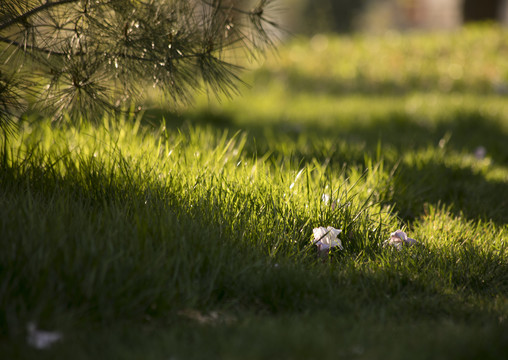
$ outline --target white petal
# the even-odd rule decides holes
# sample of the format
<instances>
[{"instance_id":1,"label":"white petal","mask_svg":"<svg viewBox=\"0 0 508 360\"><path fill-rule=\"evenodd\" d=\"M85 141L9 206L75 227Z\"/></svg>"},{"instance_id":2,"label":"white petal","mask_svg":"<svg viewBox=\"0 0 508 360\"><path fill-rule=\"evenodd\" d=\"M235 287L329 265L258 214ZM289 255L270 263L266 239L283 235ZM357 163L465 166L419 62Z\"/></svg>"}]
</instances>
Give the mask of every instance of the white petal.
<instances>
[{"instance_id":1,"label":"white petal","mask_svg":"<svg viewBox=\"0 0 508 360\"><path fill-rule=\"evenodd\" d=\"M392 237L388 240L390 245L399 244L404 242L403 240L397 237Z\"/></svg>"},{"instance_id":2,"label":"white petal","mask_svg":"<svg viewBox=\"0 0 508 360\"><path fill-rule=\"evenodd\" d=\"M327 232L328 230L330 235L331 234L333 237L337 237L342 231L341 229L337 229L330 226L328 226L327 228Z\"/></svg>"},{"instance_id":3,"label":"white petal","mask_svg":"<svg viewBox=\"0 0 508 360\"><path fill-rule=\"evenodd\" d=\"M343 247L342 244L340 240L341 239L336 239L329 241L329 239L323 239L326 241L320 240L322 241L318 241L314 244L319 247L317 248L320 250L325 250L334 247L338 246L342 251Z\"/></svg>"},{"instance_id":4,"label":"white petal","mask_svg":"<svg viewBox=\"0 0 508 360\"><path fill-rule=\"evenodd\" d=\"M314 243L320 251L325 251L330 249L330 248L338 246L341 250L343 249L341 241L336 237L343 231L329 226L327 228L321 227L313 229L314 239Z\"/></svg>"},{"instance_id":5,"label":"white petal","mask_svg":"<svg viewBox=\"0 0 508 360\"><path fill-rule=\"evenodd\" d=\"M405 232L401 230L397 230L394 232L390 234L391 238L395 238L394 237L401 239L402 241L406 241L407 240L407 236Z\"/></svg>"},{"instance_id":6,"label":"white petal","mask_svg":"<svg viewBox=\"0 0 508 360\"><path fill-rule=\"evenodd\" d=\"M403 245L407 245L410 246L418 243L418 241L414 239L410 238L408 238L406 233L400 229L390 234L390 239L387 240L383 242L383 245L388 245L393 246L400 250L402 249Z\"/></svg>"},{"instance_id":7,"label":"white petal","mask_svg":"<svg viewBox=\"0 0 508 360\"><path fill-rule=\"evenodd\" d=\"M394 236L389 239L384 241L383 244L385 246L391 246L396 248L399 250L401 250L403 241L399 238Z\"/></svg>"},{"instance_id":8,"label":"white petal","mask_svg":"<svg viewBox=\"0 0 508 360\"><path fill-rule=\"evenodd\" d=\"M323 241L318 241L317 243L316 241L316 246L317 246L319 251L321 251L326 250L330 248L330 245L322 242Z\"/></svg>"},{"instance_id":9,"label":"white petal","mask_svg":"<svg viewBox=\"0 0 508 360\"><path fill-rule=\"evenodd\" d=\"M320 228L315 228L313 229L314 239L315 241L319 240L327 233L327 229L323 227L318 227Z\"/></svg>"},{"instance_id":10,"label":"white petal","mask_svg":"<svg viewBox=\"0 0 508 360\"><path fill-rule=\"evenodd\" d=\"M412 238L406 238L408 239L404 242L407 243L409 245L413 245L418 243L418 241Z\"/></svg>"},{"instance_id":11,"label":"white petal","mask_svg":"<svg viewBox=\"0 0 508 360\"><path fill-rule=\"evenodd\" d=\"M56 342L62 340L63 336L60 332L54 332L38 330L36 329L36 325L33 323L28 323L27 328L28 332L27 341L29 345L37 349L46 349L53 345Z\"/></svg>"}]
</instances>

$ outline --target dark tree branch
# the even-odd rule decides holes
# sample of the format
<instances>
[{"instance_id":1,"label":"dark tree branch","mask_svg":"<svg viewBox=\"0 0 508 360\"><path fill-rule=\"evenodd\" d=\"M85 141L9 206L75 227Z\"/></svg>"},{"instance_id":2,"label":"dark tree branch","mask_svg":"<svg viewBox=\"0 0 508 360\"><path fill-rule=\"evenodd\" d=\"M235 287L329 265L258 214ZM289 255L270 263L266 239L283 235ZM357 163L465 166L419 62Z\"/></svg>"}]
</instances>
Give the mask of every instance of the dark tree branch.
<instances>
[{"instance_id":1,"label":"dark tree branch","mask_svg":"<svg viewBox=\"0 0 508 360\"><path fill-rule=\"evenodd\" d=\"M246 15L251 15L254 13L251 11L245 10L232 6L224 6L216 5L206 0L201 0L201 2L215 9L220 10L231 10L238 13Z\"/></svg>"},{"instance_id":2,"label":"dark tree branch","mask_svg":"<svg viewBox=\"0 0 508 360\"><path fill-rule=\"evenodd\" d=\"M43 48L38 47L33 45L27 45L11 39L4 37L0 36L0 42L3 42L8 44L13 45L24 50L29 49L38 52L48 54L59 56L66 56L67 54L63 52L55 51Z\"/></svg>"}]
</instances>

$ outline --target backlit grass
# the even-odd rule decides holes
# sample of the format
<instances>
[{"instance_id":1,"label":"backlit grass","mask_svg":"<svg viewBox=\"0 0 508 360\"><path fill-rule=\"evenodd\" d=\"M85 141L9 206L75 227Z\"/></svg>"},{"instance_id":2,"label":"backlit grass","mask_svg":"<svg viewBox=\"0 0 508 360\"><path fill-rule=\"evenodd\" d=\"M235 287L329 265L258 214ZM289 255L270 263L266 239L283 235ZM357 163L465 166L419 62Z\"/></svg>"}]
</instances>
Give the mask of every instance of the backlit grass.
<instances>
[{"instance_id":1,"label":"backlit grass","mask_svg":"<svg viewBox=\"0 0 508 360\"><path fill-rule=\"evenodd\" d=\"M470 28L454 34L408 35L388 35L379 39L359 37L325 37L297 41L282 48L277 61L270 59L252 75L252 88L240 98L213 104L198 102L198 106L176 114L150 105L144 114L103 118L93 124L83 120L65 126L28 116L13 133L1 138L0 175L0 353L9 358L255 359L364 358L502 359L508 352L508 255L506 250L508 209L508 110L504 96L492 85L504 81L502 56L494 55L504 44L498 28ZM328 259L319 259L311 242L313 227L330 225L340 229L344 251L334 251ZM26 344L26 324L32 320L44 329L61 331L65 338L49 350L35 350ZM399 227L421 243L399 251L381 244ZM443 89L441 80L451 75L440 68L450 59L463 68L461 80ZM392 68L392 58L420 61L417 81L408 65ZM478 46L482 53L467 73L466 55ZM324 68L316 65L336 58L341 62ZM449 55L434 59L450 43ZM325 78L337 84L324 83L320 91L315 86ZM307 58L294 55L312 47ZM486 155L476 153L481 146Z\"/></svg>"}]
</instances>

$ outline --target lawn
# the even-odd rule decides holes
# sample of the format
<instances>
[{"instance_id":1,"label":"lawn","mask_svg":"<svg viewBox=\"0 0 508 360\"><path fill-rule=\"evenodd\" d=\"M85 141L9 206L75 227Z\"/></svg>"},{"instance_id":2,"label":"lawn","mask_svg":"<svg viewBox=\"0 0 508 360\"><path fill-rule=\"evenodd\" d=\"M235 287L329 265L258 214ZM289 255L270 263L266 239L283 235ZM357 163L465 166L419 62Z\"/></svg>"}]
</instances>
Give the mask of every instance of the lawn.
<instances>
[{"instance_id":1,"label":"lawn","mask_svg":"<svg viewBox=\"0 0 508 360\"><path fill-rule=\"evenodd\" d=\"M244 74L250 88L242 88L242 96L218 101L202 93L192 107L164 105L154 95L147 99L143 112L56 123L32 114L20 121L17 129L0 137L0 352L2 359L500 359L508 356L508 64L508 31L494 26L481 26L448 33L324 36L293 39ZM321 258L312 242L314 228L325 226L339 228L342 247ZM44 330L59 332L64 337L48 349L37 349L27 343L27 326L31 321ZM398 249L384 243L399 228L419 243Z\"/></svg>"}]
</instances>

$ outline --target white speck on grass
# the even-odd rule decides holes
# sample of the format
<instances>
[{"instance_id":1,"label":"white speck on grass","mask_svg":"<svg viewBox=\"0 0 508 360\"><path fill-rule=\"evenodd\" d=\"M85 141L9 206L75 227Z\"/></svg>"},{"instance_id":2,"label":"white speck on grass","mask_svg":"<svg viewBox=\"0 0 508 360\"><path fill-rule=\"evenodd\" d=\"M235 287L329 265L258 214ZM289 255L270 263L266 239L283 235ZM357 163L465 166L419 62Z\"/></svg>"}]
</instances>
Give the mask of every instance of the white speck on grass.
<instances>
[{"instance_id":1,"label":"white speck on grass","mask_svg":"<svg viewBox=\"0 0 508 360\"><path fill-rule=\"evenodd\" d=\"M478 146L475 150L474 153L474 157L475 155L476 159L481 160L485 158L487 154L486 148L482 146Z\"/></svg>"},{"instance_id":2,"label":"white speck on grass","mask_svg":"<svg viewBox=\"0 0 508 360\"><path fill-rule=\"evenodd\" d=\"M31 346L37 349L47 349L57 342L63 339L62 333L49 331L38 330L36 324L30 321L27 326L27 343Z\"/></svg>"},{"instance_id":3,"label":"white speck on grass","mask_svg":"<svg viewBox=\"0 0 508 360\"><path fill-rule=\"evenodd\" d=\"M323 194L321 199L325 205L328 205L330 201L330 196L327 194ZM337 200L333 200L330 206L332 210L336 210L335 209L337 205Z\"/></svg>"},{"instance_id":4,"label":"white speck on grass","mask_svg":"<svg viewBox=\"0 0 508 360\"><path fill-rule=\"evenodd\" d=\"M303 172L305 168L302 168L297 174L294 180L290 186L289 189L292 190L292 189L295 185L295 184Z\"/></svg>"}]
</instances>

